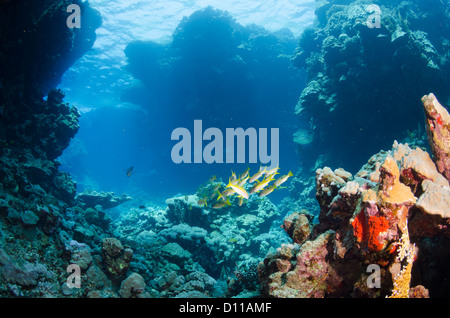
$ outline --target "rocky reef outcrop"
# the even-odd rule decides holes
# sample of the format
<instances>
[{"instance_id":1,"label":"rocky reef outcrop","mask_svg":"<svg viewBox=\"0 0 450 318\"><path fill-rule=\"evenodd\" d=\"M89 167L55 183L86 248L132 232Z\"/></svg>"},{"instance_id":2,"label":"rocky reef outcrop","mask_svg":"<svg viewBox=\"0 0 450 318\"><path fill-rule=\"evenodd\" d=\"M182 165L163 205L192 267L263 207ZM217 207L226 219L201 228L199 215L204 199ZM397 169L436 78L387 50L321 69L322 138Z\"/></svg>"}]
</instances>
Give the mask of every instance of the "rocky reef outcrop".
<instances>
[{"instance_id":1,"label":"rocky reef outcrop","mask_svg":"<svg viewBox=\"0 0 450 318\"><path fill-rule=\"evenodd\" d=\"M449 3L444 1L372 1L360 0L349 3L336 0L316 1L316 21L315 26L304 31L300 39L294 61L297 67L306 69L308 74L307 85L302 92L295 110L299 118L309 123L316 149L325 149L329 150L328 162L340 167L344 164L355 171L362 164L352 154L357 148L361 158L366 158L380 149L389 147L393 140L403 138L408 130L413 131L423 125L419 102L423 94L432 90L446 104L450 96L448 90L450 83L447 75L450 71L449 55L450 13ZM323 153L317 153L311 165ZM375 19L379 19L379 27L374 25Z\"/></svg>"},{"instance_id":2,"label":"rocky reef outcrop","mask_svg":"<svg viewBox=\"0 0 450 318\"><path fill-rule=\"evenodd\" d=\"M450 116L447 110L439 102L433 93L422 97L423 107L425 112L427 133L432 153L435 159L437 168L440 173L445 176L446 179L450 181Z\"/></svg>"},{"instance_id":3,"label":"rocky reef outcrop","mask_svg":"<svg viewBox=\"0 0 450 318\"><path fill-rule=\"evenodd\" d=\"M1 163L0 180L4 192L26 196L30 193L41 196L45 193L51 194L66 202L72 200L75 194L75 184L67 173L58 172L58 163L54 160L60 156L78 130L78 119L80 115L76 107L63 102L64 94L61 90L54 89L64 71L78 58L92 47L95 37L95 29L102 23L98 12L90 8L87 2L75 1L59 1L53 4L46 1L37 1L30 7L26 2L2 2L0 14L1 25L0 40L0 67L2 71L0 75L0 156ZM83 13L82 18L83 28L69 28L66 22L68 18L67 7L71 3L79 5Z\"/></svg>"},{"instance_id":4,"label":"rocky reef outcrop","mask_svg":"<svg viewBox=\"0 0 450 318\"><path fill-rule=\"evenodd\" d=\"M419 148L411 149L408 145L395 142L390 151L382 151L375 155L354 175L340 169L333 170L328 167L316 170L316 197L320 206L319 223L313 226L311 233L301 213L294 213L286 218L283 227L292 240L266 256L265 260L259 264L258 269L263 295L274 297L439 297L449 294L447 263L450 256L448 248L450 219L449 210L450 187L440 163L448 152L444 150L432 158L428 153ZM430 139L432 150L442 144L442 139ZM432 94L423 97L425 108L430 100L437 102ZM442 128L448 125L447 115L443 115ZM439 129L433 126L433 131ZM377 280L374 284L374 274Z\"/></svg>"}]
</instances>

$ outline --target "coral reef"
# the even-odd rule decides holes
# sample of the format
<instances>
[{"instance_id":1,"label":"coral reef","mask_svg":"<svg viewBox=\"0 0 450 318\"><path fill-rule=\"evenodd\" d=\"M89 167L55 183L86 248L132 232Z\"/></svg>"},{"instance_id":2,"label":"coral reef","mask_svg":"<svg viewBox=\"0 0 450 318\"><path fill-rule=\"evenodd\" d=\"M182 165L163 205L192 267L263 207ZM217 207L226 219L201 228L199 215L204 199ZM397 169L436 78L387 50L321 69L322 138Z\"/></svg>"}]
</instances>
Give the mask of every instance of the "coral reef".
<instances>
[{"instance_id":1,"label":"coral reef","mask_svg":"<svg viewBox=\"0 0 450 318\"><path fill-rule=\"evenodd\" d=\"M58 157L78 130L78 110L63 102L64 94L59 90L48 90L73 59L92 45L93 31L97 25L96 13L80 2L86 12L85 31L70 30L64 27L47 39L48 30L63 24L65 0L53 4L41 0L26 11L23 2L3 2L0 14L0 66L4 71L0 75L0 297L87 297L91 298L198 297L386 297L438 297L450 294L448 263L450 259L450 188L448 178L448 115L431 94L423 98L433 158L422 149L395 142L390 150L377 153L355 174L317 164L315 178L300 170L289 185L292 197L277 206L266 197L251 196L240 204L233 203L218 210L200 202L205 196L214 194L215 183L196 193L170 197L163 206L142 205L138 209L128 195L117 196L109 192L87 192L76 195L76 185L68 174L58 171ZM399 51L395 58L405 59L404 69L412 71L406 58L411 57L425 75L437 75L430 85L447 85L439 74L449 66L443 57L449 41L438 44L431 35L407 29L407 22L399 29L399 20L383 20L387 27L372 34L355 21L364 14L359 7L338 5L331 1L321 1L317 10L320 32L307 31L301 41L323 43L323 52L299 52L295 62L323 71L306 88L300 100L311 102L315 107L301 103L307 111L317 111L318 123L325 121L357 129L345 121L346 99L335 91L326 78L338 73L340 81L355 83L368 74L338 59L345 55L360 61L360 52L354 56L352 46L365 49L386 42L386 58L398 49L399 42L408 43L406 52ZM193 57L199 64L189 64L193 76L210 76L253 61L253 50L267 50L273 60L284 65L289 60L285 53L292 44L292 37L240 26L223 12L206 9L183 21L175 34L171 55L163 51L169 48L143 43L130 45L126 53L133 56L133 45L148 46L150 52L161 54L142 69L164 69L151 75L165 74L167 57L176 57L171 63L174 78L182 69L176 67ZM223 43L218 43L210 49L214 67L203 68L205 55L197 57L190 49L202 39L187 31L196 29L198 18L204 23L205 18L211 17L216 31L221 31L233 49L222 51ZM411 25L436 16L435 12L428 17L414 17L403 3L397 10L401 17L408 16ZM312 137L305 131L295 135L298 142L306 144ZM29 59L22 59L23 53L32 46L37 53ZM379 274L379 287L368 283L373 274ZM352 103L369 100L366 94L356 95ZM20 17L16 25L7 17L14 12ZM69 279L75 274L81 285L73 287ZM270 78L270 70L261 70L258 76ZM109 210L114 208L121 210L113 220ZM406 96L402 87L391 97ZM153 84L158 78L145 78L146 84ZM310 198L314 190L319 209ZM130 68L136 67L136 58L130 58ZM207 95L199 94L203 102L208 102ZM386 4L382 9L396 11ZM197 67L207 73L196 74ZM46 100L41 90L49 91ZM353 26L359 33L351 34ZM396 69L383 71L388 75ZM223 190L227 185L217 182ZM372 268L379 270L369 275Z\"/></svg>"},{"instance_id":2,"label":"coral reef","mask_svg":"<svg viewBox=\"0 0 450 318\"><path fill-rule=\"evenodd\" d=\"M314 225L311 235L304 241L295 238L295 225L299 217L298 213L286 217L283 226L293 243L281 245L276 253L268 254L258 267L262 295L274 297L377 297L383 296L400 297L431 295L445 295L450 287L436 283L437 277L431 278L421 274L427 270L426 262L430 259L429 250L431 246L442 251L435 266L443 269L450 253L443 251L448 243L448 228L450 220L448 213L448 197L450 189L447 181L438 171L428 154L419 148L413 150L409 146L395 142L390 151L383 151L373 156L355 176L339 168L333 172L330 168L318 169L316 173L316 196L321 208L318 224ZM378 288L368 287L366 269L370 265L378 266L381 283ZM433 274L447 280L448 271L442 270L440 274Z\"/></svg>"}]
</instances>

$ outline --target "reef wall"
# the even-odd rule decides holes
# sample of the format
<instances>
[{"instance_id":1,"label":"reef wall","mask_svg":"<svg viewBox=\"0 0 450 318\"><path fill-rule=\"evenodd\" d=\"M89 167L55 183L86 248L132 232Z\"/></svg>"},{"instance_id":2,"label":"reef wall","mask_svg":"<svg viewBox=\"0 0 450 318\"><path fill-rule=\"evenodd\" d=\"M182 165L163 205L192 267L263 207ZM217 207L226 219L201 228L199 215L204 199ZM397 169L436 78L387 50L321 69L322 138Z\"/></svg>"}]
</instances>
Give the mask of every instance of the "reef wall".
<instances>
[{"instance_id":1,"label":"reef wall","mask_svg":"<svg viewBox=\"0 0 450 318\"><path fill-rule=\"evenodd\" d=\"M408 132L423 126L423 115L420 110L420 98L431 90L447 105L450 97L448 89L450 83L447 75L450 71L450 6L448 1L369 1L359 0L350 2L337 0L316 1L316 19L315 26L304 31L301 36L294 60L296 66L307 70L308 82L300 97L295 110L298 116L309 123L317 150L328 149L327 163L356 171L364 160L379 149L387 148L394 139L401 140ZM367 20L374 22L374 14L379 14L380 27L368 27ZM368 6L374 4L380 8L378 13ZM358 156L353 155L357 148ZM316 158L323 153L316 153Z\"/></svg>"},{"instance_id":2,"label":"reef wall","mask_svg":"<svg viewBox=\"0 0 450 318\"><path fill-rule=\"evenodd\" d=\"M31 4L25 1L1 3L0 20L0 67L2 71L0 75L0 159L2 163L0 178L3 191L20 196L28 196L31 190L40 187L40 193L51 193L63 200L71 200L75 194L75 186L69 175L58 171L58 163L54 160L60 156L78 130L78 109L63 102L64 92L54 89L64 71L78 58L93 46L95 38L95 29L102 23L98 12L90 8L87 2L75 1L35 1ZM81 16L82 28L69 28L66 22L69 16L67 6L73 3L79 5L83 13Z\"/></svg>"},{"instance_id":3,"label":"reef wall","mask_svg":"<svg viewBox=\"0 0 450 318\"><path fill-rule=\"evenodd\" d=\"M58 270L66 267L62 262L62 252L55 240L59 232L60 223L69 205L74 202L76 187L69 174L58 171L59 164L56 160L67 146L78 130L78 110L64 102L64 93L55 88L62 74L78 58L93 46L95 38L95 29L102 23L99 13L89 7L88 2L74 1L3 1L0 5L0 89L0 248L1 258L0 262L2 285L0 292L2 296L44 296L47 289L53 289L51 282L58 284ZM78 4L82 11L81 17L82 29L69 28L66 22L70 14L66 11L69 4Z\"/></svg>"}]
</instances>

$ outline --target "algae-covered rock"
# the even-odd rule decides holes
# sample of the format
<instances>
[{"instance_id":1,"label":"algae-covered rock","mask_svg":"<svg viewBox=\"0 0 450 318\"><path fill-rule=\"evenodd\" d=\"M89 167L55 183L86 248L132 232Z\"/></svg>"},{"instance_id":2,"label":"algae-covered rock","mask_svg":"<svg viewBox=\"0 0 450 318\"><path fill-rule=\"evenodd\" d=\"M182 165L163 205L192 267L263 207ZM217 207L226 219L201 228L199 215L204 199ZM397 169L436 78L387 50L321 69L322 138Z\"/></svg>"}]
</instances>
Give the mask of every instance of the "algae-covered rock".
<instances>
[{"instance_id":1,"label":"algae-covered rock","mask_svg":"<svg viewBox=\"0 0 450 318\"><path fill-rule=\"evenodd\" d=\"M259 278L262 284L262 295L280 298L322 298L338 289L343 280L342 273L338 273L330 261L330 246L334 237L334 232L330 231L322 234L314 240L305 242L297 252L287 261L296 265L291 267L288 271L282 270L283 267L280 268L280 254L275 254L266 258L259 266Z\"/></svg>"},{"instance_id":2,"label":"algae-covered rock","mask_svg":"<svg viewBox=\"0 0 450 318\"><path fill-rule=\"evenodd\" d=\"M168 243L162 248L161 253L163 257L165 257L171 261L178 263L182 262L190 258L191 257L191 253L182 248L179 244L175 243Z\"/></svg>"},{"instance_id":3,"label":"algae-covered rock","mask_svg":"<svg viewBox=\"0 0 450 318\"><path fill-rule=\"evenodd\" d=\"M120 241L115 238L104 238L102 241L102 249L103 263L106 271L110 276L113 280L117 280L123 277L127 272L130 266L131 261L133 256L133 250L129 248L124 248Z\"/></svg>"},{"instance_id":4,"label":"algae-covered rock","mask_svg":"<svg viewBox=\"0 0 450 318\"><path fill-rule=\"evenodd\" d=\"M431 94L423 96L422 101L426 119L426 125L429 142L436 164L437 170L450 182L450 115L446 109L439 103L434 94Z\"/></svg>"},{"instance_id":5,"label":"algae-covered rock","mask_svg":"<svg viewBox=\"0 0 450 318\"><path fill-rule=\"evenodd\" d=\"M120 287L119 294L124 298L132 298L139 297L143 295L145 291L146 284L142 276L137 273L132 273L132 274L128 276L125 280L123 280Z\"/></svg>"},{"instance_id":6,"label":"algae-covered rock","mask_svg":"<svg viewBox=\"0 0 450 318\"><path fill-rule=\"evenodd\" d=\"M308 217L303 213L298 212L294 212L285 218L281 227L285 230L289 237L291 237L294 243L301 244L306 241L309 237L311 233L311 229Z\"/></svg>"},{"instance_id":7,"label":"algae-covered rock","mask_svg":"<svg viewBox=\"0 0 450 318\"><path fill-rule=\"evenodd\" d=\"M33 212L29 210L26 210L20 214L22 222L26 225L36 225L39 220L39 217Z\"/></svg>"}]
</instances>

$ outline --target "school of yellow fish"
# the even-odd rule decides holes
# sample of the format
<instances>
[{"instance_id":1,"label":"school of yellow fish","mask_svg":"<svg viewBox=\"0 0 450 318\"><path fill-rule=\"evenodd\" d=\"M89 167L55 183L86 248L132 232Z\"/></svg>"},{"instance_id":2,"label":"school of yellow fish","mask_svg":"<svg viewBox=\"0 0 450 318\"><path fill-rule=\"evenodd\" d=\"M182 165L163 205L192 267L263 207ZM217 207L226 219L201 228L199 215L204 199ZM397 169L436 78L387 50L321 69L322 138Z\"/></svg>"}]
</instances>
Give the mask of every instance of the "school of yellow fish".
<instances>
[{"instance_id":1,"label":"school of yellow fish","mask_svg":"<svg viewBox=\"0 0 450 318\"><path fill-rule=\"evenodd\" d=\"M236 195L239 199L239 206L253 194L258 194L259 197L264 197L268 195L278 188L291 177L293 176L291 171L287 174L275 179L275 175L279 174L279 167L267 170L267 167L260 167L259 171L254 174L255 175L250 176L250 167L248 169L238 176L233 172L225 188L221 193L219 190L221 185L217 185L213 190L213 194L211 199L217 196L217 202L211 208L218 209L231 205L230 200L231 196ZM205 197L197 202L201 205L207 205L207 199ZM245 184L252 184L254 183L248 192L244 187ZM273 184L269 185L273 180Z\"/></svg>"}]
</instances>

